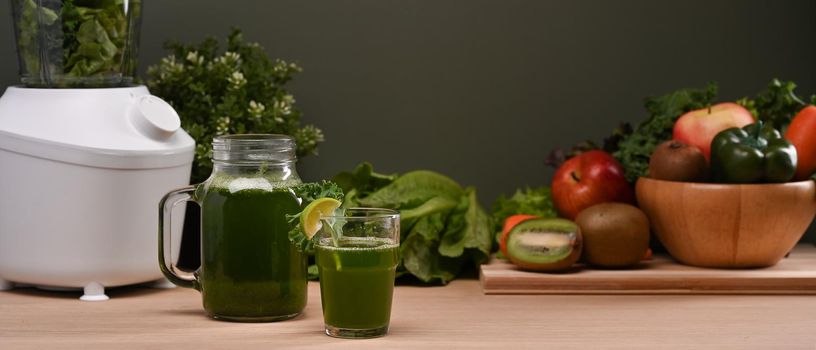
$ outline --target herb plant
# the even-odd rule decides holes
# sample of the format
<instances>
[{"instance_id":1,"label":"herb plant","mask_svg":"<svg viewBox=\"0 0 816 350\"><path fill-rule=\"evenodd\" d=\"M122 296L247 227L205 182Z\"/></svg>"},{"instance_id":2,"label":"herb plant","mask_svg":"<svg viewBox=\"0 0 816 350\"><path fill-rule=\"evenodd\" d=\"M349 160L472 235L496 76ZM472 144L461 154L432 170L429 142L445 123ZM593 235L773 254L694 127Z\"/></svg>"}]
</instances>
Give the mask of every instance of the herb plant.
<instances>
[{"instance_id":1,"label":"herb plant","mask_svg":"<svg viewBox=\"0 0 816 350\"><path fill-rule=\"evenodd\" d=\"M148 68L147 85L153 94L163 98L175 108L182 120L182 127L197 141L192 182L201 182L209 176L212 166L210 145L213 137L224 134L247 133L271 133L291 135L296 139L298 157L317 153L318 144L324 140L321 130L312 125L301 126L301 113L294 98L284 87L301 68L295 64L278 59L270 59L259 44L244 42L241 30L233 29L226 40L226 52L220 52L218 40L210 37L197 45L187 45L175 42L166 44L167 49L172 50L172 54L162 59L160 63Z\"/></svg>"}]
</instances>

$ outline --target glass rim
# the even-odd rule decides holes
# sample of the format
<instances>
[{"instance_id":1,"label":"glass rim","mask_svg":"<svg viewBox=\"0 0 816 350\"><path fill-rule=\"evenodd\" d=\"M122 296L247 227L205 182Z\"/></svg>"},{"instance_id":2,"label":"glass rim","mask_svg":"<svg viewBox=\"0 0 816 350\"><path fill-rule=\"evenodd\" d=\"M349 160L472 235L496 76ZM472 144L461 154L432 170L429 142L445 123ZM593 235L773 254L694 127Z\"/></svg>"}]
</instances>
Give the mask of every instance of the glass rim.
<instances>
[{"instance_id":1,"label":"glass rim","mask_svg":"<svg viewBox=\"0 0 816 350\"><path fill-rule=\"evenodd\" d=\"M278 164L286 164L293 163L297 160L296 151L296 140L292 136L280 134L272 134L252 133L250 134L227 134L214 137L212 143L212 159L214 163L225 164L223 163L256 165L265 163Z\"/></svg>"},{"instance_id":2,"label":"glass rim","mask_svg":"<svg viewBox=\"0 0 816 350\"><path fill-rule=\"evenodd\" d=\"M363 221L375 219L386 219L390 218L398 220L400 215L399 211L391 209L383 208L359 207L354 207L350 208L346 208L343 215L321 215L321 218L334 219L342 219L348 221ZM349 212L365 213L369 213L372 215L366 215L362 216L358 215L349 215Z\"/></svg>"}]
</instances>

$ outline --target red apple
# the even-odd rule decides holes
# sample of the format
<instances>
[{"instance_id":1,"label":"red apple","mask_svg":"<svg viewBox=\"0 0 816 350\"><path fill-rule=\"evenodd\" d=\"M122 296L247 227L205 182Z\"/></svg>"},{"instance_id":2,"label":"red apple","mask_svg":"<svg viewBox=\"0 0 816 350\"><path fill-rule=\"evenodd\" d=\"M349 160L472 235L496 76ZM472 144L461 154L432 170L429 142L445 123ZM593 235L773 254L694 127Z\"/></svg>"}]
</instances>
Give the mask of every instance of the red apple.
<instances>
[{"instance_id":1,"label":"red apple","mask_svg":"<svg viewBox=\"0 0 816 350\"><path fill-rule=\"evenodd\" d=\"M735 103L726 102L714 105L709 108L705 108L688 112L682 115L676 122L673 129L673 138L689 145L695 146L701 150L707 161L710 161L710 155L711 143L714 137L721 131L729 128L736 127L742 128L744 126L755 122L754 118L748 110L741 106Z\"/></svg>"},{"instance_id":2,"label":"red apple","mask_svg":"<svg viewBox=\"0 0 816 350\"><path fill-rule=\"evenodd\" d=\"M596 150L583 153L564 162L557 170L553 178L551 187L554 204L560 215L572 220L584 209L596 204L608 202L615 202L634 203L634 194L630 184L625 180L623 168L619 162L607 152Z\"/></svg>"}]
</instances>

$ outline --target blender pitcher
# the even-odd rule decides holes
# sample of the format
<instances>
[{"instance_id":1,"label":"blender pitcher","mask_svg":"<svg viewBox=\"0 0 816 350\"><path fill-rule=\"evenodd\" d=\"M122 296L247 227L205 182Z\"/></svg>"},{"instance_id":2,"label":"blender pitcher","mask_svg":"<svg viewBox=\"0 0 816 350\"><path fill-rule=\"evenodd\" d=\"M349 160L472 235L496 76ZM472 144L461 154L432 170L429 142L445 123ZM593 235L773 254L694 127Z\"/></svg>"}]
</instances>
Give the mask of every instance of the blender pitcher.
<instances>
[{"instance_id":1,"label":"blender pitcher","mask_svg":"<svg viewBox=\"0 0 816 350\"><path fill-rule=\"evenodd\" d=\"M97 88L126 86L132 83L137 61L142 7L142 0L11 0L13 21L21 80L28 87L66 88L89 87Z\"/></svg>"}]
</instances>

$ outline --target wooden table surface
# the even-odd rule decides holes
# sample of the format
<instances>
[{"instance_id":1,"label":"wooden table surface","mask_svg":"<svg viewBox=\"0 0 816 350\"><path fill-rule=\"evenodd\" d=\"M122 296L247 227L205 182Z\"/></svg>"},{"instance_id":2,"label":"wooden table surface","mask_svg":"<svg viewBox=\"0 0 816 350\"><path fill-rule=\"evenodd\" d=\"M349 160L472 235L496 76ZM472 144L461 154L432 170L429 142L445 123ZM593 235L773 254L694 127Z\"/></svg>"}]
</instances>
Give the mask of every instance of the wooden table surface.
<instances>
[{"instance_id":1,"label":"wooden table surface","mask_svg":"<svg viewBox=\"0 0 816 350\"><path fill-rule=\"evenodd\" d=\"M0 350L21 349L276 349L285 348L308 349L503 349L649 349L672 348L699 349L816 349L816 296L632 295L484 295L477 280L456 280L446 287L400 286L396 288L390 335L383 338L362 340L333 339L323 334L318 283L309 283L309 300L305 313L296 319L277 323L249 324L223 322L207 319L201 307L200 296L196 291L183 289L164 290L135 287L108 291L112 299L105 302L82 302L77 299L78 294L22 289L0 293Z\"/></svg>"}]
</instances>

